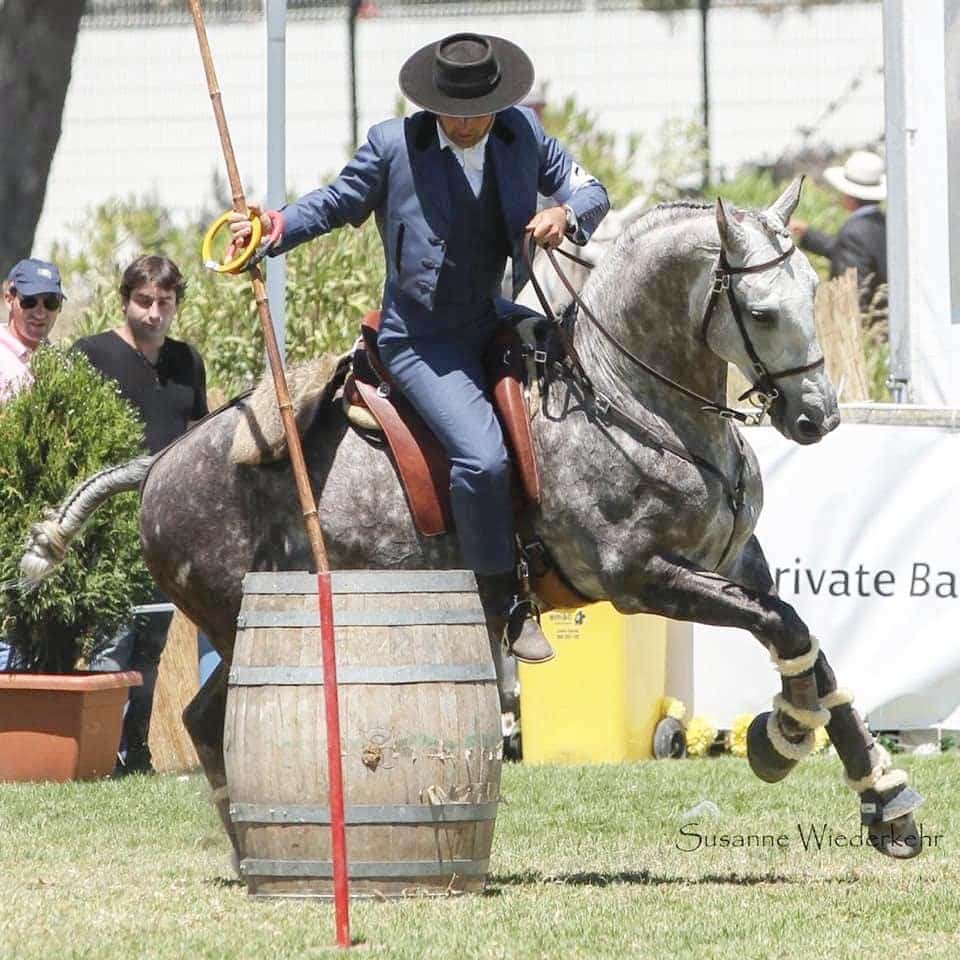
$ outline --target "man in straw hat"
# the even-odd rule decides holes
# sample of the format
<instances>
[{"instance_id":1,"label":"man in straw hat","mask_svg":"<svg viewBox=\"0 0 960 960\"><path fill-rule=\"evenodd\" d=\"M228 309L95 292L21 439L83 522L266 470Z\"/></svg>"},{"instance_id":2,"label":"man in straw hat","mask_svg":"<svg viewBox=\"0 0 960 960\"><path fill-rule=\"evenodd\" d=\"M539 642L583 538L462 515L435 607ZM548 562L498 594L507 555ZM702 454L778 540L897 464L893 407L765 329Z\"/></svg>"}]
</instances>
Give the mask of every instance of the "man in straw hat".
<instances>
[{"instance_id":1,"label":"man in straw hat","mask_svg":"<svg viewBox=\"0 0 960 960\"><path fill-rule=\"evenodd\" d=\"M513 259L514 294L528 278L521 246L528 236L543 247L557 247L565 237L584 245L610 206L603 185L582 170L555 139L546 135L533 111L518 105L532 88L535 73L529 57L511 41L489 36L461 32L421 48L406 61L399 74L400 90L422 111L378 124L332 185L313 191L282 209L283 233L271 256L348 223L358 226L373 212L383 243L387 270L378 345L391 379L439 438L451 460L451 502L464 563L476 572L487 611L507 621L507 638L516 657L532 663L547 661L554 653L518 591L508 458L498 420L486 395L482 358L498 327L531 314L498 294L507 256ZM247 237L250 224L236 214L231 226L235 238ZM537 212L538 192L556 201L551 207Z\"/></svg>"},{"instance_id":2,"label":"man in straw hat","mask_svg":"<svg viewBox=\"0 0 960 960\"><path fill-rule=\"evenodd\" d=\"M850 267L855 267L857 271L861 310L865 312L873 306L877 288L887 283L886 237L885 216L879 205L886 196L886 181L883 161L877 154L867 151L856 151L850 155L843 166L831 166L824 171L824 179L842 195L843 206L851 213L836 236L812 229L804 221L792 220L790 228L802 249L830 258L832 278L841 275Z\"/></svg>"}]
</instances>

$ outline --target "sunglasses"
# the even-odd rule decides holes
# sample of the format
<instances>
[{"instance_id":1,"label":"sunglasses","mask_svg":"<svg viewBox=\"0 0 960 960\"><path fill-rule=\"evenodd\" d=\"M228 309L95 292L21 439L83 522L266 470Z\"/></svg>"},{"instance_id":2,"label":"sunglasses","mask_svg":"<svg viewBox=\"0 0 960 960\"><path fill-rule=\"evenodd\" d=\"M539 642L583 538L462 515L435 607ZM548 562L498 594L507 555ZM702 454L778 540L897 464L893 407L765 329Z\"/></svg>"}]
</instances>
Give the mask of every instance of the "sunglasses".
<instances>
[{"instance_id":1,"label":"sunglasses","mask_svg":"<svg viewBox=\"0 0 960 960\"><path fill-rule=\"evenodd\" d=\"M41 297L33 295L18 297L19 303L22 309L30 310L36 307L41 299L45 309L52 312L60 310L62 303L62 298L54 294L48 294Z\"/></svg>"}]
</instances>

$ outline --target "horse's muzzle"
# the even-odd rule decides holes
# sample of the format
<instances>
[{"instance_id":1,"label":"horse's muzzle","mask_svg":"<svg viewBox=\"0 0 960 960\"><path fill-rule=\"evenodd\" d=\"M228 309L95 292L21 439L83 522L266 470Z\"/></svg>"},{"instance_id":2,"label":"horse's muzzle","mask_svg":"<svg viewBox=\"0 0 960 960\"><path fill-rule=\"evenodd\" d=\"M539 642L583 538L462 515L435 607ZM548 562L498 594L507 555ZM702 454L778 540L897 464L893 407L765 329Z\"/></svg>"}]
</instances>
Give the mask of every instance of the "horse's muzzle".
<instances>
[{"instance_id":1,"label":"horse's muzzle","mask_svg":"<svg viewBox=\"0 0 960 960\"><path fill-rule=\"evenodd\" d=\"M837 412L818 422L805 414L800 414L788 428L790 437L799 444L806 445L818 442L840 424L840 417Z\"/></svg>"}]
</instances>

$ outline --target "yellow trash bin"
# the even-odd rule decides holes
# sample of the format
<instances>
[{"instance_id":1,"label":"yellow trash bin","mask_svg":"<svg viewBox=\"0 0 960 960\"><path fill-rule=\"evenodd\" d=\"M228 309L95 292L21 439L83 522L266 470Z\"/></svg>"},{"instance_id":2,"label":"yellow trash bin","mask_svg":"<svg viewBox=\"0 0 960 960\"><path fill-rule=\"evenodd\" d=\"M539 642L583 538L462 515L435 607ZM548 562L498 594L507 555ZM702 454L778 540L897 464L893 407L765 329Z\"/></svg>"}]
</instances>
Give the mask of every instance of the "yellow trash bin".
<instances>
[{"instance_id":1,"label":"yellow trash bin","mask_svg":"<svg viewBox=\"0 0 960 960\"><path fill-rule=\"evenodd\" d=\"M523 761L533 763L602 763L650 758L665 685L667 619L650 615L622 616L606 601L581 608L544 613L541 626L558 654L552 662L538 665L519 664L521 723Z\"/></svg>"}]
</instances>

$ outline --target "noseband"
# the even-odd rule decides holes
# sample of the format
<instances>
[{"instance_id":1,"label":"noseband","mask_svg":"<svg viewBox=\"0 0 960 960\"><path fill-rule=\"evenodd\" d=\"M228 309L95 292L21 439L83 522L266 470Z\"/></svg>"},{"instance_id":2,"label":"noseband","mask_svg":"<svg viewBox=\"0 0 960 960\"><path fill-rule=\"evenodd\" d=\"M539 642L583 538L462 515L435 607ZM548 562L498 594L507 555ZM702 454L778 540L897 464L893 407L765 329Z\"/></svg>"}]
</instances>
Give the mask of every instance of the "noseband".
<instances>
[{"instance_id":1,"label":"noseband","mask_svg":"<svg viewBox=\"0 0 960 960\"><path fill-rule=\"evenodd\" d=\"M758 355L742 317L740 306L732 290L731 278L735 275L759 273L775 267L786 261L796 249L792 244L775 259L749 267L733 267L727 261L725 252L721 247L716 268L713 273L713 285L705 310L700 333L701 339L706 346L709 328L721 295L726 292L730 308L749 358L755 379L749 390L739 397L740 401L755 397L760 410L758 419L762 419L779 396L775 381L823 367L825 361L823 356L809 364L771 373Z\"/></svg>"}]
</instances>

